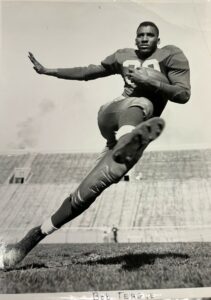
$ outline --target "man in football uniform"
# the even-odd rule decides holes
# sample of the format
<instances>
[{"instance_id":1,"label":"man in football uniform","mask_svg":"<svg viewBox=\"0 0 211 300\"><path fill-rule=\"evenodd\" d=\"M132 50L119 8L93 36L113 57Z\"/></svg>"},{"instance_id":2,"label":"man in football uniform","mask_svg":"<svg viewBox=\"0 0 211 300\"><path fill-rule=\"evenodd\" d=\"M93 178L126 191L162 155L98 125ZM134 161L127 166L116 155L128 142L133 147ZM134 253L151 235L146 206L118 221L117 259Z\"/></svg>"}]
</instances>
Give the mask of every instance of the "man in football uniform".
<instances>
[{"instance_id":1,"label":"man in football uniform","mask_svg":"<svg viewBox=\"0 0 211 300\"><path fill-rule=\"evenodd\" d=\"M66 198L59 209L48 219L44 221L42 225L31 229L21 241L7 249L2 262L3 267L12 267L23 259L42 239L79 215L86 210L103 191L112 184L118 182L138 161L147 145L161 134L164 127L164 122L160 116L166 105L168 100L182 104L186 103L190 97L190 77L188 60L180 49L174 46L166 46L158 49L159 40L159 28L152 22L144 22L139 25L136 35L136 43L137 49L122 49L109 56L98 65L90 65L85 67L49 69L40 64L30 52L29 57L37 73L69 80L91 80L116 74L121 75L124 81L124 90L122 95L113 101L105 104L100 108L98 116L98 124L102 135L106 140L106 150L98 161L96 165L81 183L77 189Z\"/></svg>"}]
</instances>

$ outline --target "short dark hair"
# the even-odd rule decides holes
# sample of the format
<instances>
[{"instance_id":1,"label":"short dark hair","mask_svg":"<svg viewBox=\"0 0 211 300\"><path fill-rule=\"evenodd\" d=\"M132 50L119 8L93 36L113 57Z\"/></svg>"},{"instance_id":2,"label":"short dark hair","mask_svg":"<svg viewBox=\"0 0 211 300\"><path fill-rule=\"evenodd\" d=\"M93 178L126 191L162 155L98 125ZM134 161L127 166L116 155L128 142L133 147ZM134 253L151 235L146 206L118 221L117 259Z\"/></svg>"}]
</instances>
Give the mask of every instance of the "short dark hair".
<instances>
[{"instance_id":1,"label":"short dark hair","mask_svg":"<svg viewBox=\"0 0 211 300\"><path fill-rule=\"evenodd\" d=\"M157 36L159 36L159 30L155 23L154 23L150 21L145 21L141 23L140 23L137 29L137 32L139 28L142 27L150 26L154 27L157 33Z\"/></svg>"}]
</instances>

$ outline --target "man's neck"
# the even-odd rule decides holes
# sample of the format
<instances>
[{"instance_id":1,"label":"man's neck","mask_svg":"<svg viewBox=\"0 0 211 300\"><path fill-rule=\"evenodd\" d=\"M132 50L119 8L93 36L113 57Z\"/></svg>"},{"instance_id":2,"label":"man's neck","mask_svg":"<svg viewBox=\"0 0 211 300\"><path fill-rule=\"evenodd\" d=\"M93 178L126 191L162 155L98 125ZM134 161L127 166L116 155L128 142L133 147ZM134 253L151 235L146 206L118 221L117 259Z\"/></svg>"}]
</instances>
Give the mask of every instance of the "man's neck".
<instances>
[{"instance_id":1,"label":"man's neck","mask_svg":"<svg viewBox=\"0 0 211 300\"><path fill-rule=\"evenodd\" d=\"M137 48L137 53L140 58L140 59L145 60L151 56L153 55L151 54L154 54L156 52L157 48L155 50L149 53L144 53L142 52L138 49Z\"/></svg>"}]
</instances>

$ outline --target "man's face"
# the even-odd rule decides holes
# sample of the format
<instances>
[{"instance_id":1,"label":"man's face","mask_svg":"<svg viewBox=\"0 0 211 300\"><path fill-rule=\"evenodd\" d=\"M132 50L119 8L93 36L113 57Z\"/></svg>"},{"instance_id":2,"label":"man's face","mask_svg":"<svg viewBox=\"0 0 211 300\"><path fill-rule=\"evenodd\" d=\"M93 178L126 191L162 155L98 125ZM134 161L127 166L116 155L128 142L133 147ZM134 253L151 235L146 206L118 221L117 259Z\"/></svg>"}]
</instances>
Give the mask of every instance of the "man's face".
<instances>
[{"instance_id":1,"label":"man's face","mask_svg":"<svg viewBox=\"0 0 211 300\"><path fill-rule=\"evenodd\" d=\"M136 40L136 44L139 50L140 54L146 57L150 56L156 49L159 42L159 37L158 37L156 29L152 26L141 26L137 31Z\"/></svg>"}]
</instances>

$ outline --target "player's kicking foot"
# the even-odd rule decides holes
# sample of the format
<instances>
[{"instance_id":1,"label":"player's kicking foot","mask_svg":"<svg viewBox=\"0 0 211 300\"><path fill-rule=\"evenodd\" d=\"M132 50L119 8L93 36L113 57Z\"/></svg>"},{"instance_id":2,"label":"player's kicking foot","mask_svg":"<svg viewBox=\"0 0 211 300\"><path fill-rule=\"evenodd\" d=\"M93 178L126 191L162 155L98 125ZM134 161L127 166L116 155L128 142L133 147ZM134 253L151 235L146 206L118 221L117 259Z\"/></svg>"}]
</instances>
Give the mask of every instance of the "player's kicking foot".
<instances>
[{"instance_id":1,"label":"player's kicking foot","mask_svg":"<svg viewBox=\"0 0 211 300\"><path fill-rule=\"evenodd\" d=\"M114 149L113 155L113 159L118 163L124 164L133 162L137 155L137 154L141 149L146 147L150 142L154 140L160 135L164 128L165 124L164 120L163 119L158 117L154 117L136 126L136 128L131 132L126 134L121 137L120 138L117 144Z\"/></svg>"},{"instance_id":2,"label":"player's kicking foot","mask_svg":"<svg viewBox=\"0 0 211 300\"><path fill-rule=\"evenodd\" d=\"M40 227L36 227L32 229L31 229L27 234L21 241L14 245L8 246L4 249L0 255L0 269L8 269L12 268L21 261L25 258L25 257L46 235L41 232Z\"/></svg>"}]
</instances>

